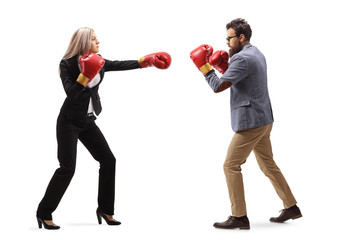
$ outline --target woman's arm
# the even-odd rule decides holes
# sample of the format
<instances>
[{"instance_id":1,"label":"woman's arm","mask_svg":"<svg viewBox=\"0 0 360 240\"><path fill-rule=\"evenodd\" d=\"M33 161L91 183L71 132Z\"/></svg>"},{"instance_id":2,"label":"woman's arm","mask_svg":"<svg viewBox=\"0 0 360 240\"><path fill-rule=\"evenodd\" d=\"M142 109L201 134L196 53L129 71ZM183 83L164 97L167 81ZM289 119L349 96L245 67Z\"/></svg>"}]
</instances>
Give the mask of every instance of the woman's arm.
<instances>
[{"instance_id":1,"label":"woman's arm","mask_svg":"<svg viewBox=\"0 0 360 240\"><path fill-rule=\"evenodd\" d=\"M105 58L104 70L107 71L113 71L130 70L140 68L140 66L137 60L118 61L115 61L107 60Z\"/></svg>"},{"instance_id":2,"label":"woman's arm","mask_svg":"<svg viewBox=\"0 0 360 240\"><path fill-rule=\"evenodd\" d=\"M171 62L171 57L168 53L164 52L159 52L150 54L147 55L142 57L138 60L119 61L115 61L105 60L104 70L107 71L130 70L140 68L155 67L161 69L166 69L170 66Z\"/></svg>"},{"instance_id":3,"label":"woman's arm","mask_svg":"<svg viewBox=\"0 0 360 240\"><path fill-rule=\"evenodd\" d=\"M61 78L64 89L68 97L73 100L76 100L77 98L85 88L84 86L77 81L76 80L78 76L74 76L71 70L70 69L70 65L64 60L62 60L60 64L60 78Z\"/></svg>"}]
</instances>

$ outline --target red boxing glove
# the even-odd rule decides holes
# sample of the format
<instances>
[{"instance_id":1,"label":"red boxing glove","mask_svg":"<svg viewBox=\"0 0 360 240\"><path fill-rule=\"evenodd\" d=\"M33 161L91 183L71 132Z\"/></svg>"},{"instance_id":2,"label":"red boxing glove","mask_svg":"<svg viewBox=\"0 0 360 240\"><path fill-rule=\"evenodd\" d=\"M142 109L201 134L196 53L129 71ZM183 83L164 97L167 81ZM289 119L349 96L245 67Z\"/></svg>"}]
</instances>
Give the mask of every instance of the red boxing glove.
<instances>
[{"instance_id":1,"label":"red boxing glove","mask_svg":"<svg viewBox=\"0 0 360 240\"><path fill-rule=\"evenodd\" d=\"M157 68L162 69L166 69L170 66L171 62L171 57L168 53L164 52L160 52L156 53L150 54L140 58L138 61L141 68L145 68L154 66Z\"/></svg>"},{"instance_id":2,"label":"red boxing glove","mask_svg":"<svg viewBox=\"0 0 360 240\"><path fill-rule=\"evenodd\" d=\"M222 74L224 74L228 68L228 66L229 56L227 52L223 50L219 50L221 51L217 51L210 57L209 62L212 66Z\"/></svg>"},{"instance_id":3,"label":"red boxing glove","mask_svg":"<svg viewBox=\"0 0 360 240\"><path fill-rule=\"evenodd\" d=\"M193 50L190 54L190 58L192 59L194 63L201 72L205 75L210 71L212 70L212 68L209 63L209 58L212 54L213 53L213 49L211 46L206 44L202 44L202 45Z\"/></svg>"},{"instance_id":4,"label":"red boxing glove","mask_svg":"<svg viewBox=\"0 0 360 240\"><path fill-rule=\"evenodd\" d=\"M104 58L101 57L96 54L92 53L90 54L86 54L81 57L80 60L81 73L79 75L77 81L85 87L86 87L101 69L105 62Z\"/></svg>"}]
</instances>

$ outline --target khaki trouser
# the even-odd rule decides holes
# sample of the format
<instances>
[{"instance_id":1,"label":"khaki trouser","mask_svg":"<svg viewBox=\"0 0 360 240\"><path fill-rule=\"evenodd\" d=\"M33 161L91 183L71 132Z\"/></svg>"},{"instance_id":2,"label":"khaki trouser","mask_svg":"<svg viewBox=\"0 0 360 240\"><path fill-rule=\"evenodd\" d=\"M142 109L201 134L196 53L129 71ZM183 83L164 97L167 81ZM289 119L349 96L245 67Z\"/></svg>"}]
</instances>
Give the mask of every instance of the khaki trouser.
<instances>
[{"instance_id":1,"label":"khaki trouser","mask_svg":"<svg viewBox=\"0 0 360 240\"><path fill-rule=\"evenodd\" d=\"M253 150L260 168L263 172L270 180L280 198L283 202L284 208L288 208L296 204L296 201L283 175L273 159L270 137L270 133L272 128L272 124L270 124L262 127L240 131L235 133L229 146L226 159L224 165L224 169L231 203L232 215L238 217L247 215L245 202L243 180L241 170L241 165L246 162L246 160Z\"/></svg>"}]
</instances>

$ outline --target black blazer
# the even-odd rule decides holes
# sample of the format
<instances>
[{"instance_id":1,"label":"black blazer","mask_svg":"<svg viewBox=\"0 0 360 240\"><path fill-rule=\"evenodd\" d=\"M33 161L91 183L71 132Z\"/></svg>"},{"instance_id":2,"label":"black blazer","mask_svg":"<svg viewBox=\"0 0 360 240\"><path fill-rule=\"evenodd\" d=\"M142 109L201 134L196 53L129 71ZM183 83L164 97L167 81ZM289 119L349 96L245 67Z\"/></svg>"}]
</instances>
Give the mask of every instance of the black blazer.
<instances>
[{"instance_id":1,"label":"black blazer","mask_svg":"<svg viewBox=\"0 0 360 240\"><path fill-rule=\"evenodd\" d=\"M105 63L100 72L100 82L92 88L86 88L81 84L76 81L80 72L78 62L78 56L71 57L73 58L62 60L60 63L60 75L62 82L63 86L67 96L61 108L60 113L66 115L69 119L78 120L86 120L87 113L90 99L91 97L93 104L95 113L99 115L101 111L101 105L100 98L98 92L99 86L103 79L105 71L109 71L128 70L140 68L140 66L137 60L121 61L111 61L105 59Z\"/></svg>"}]
</instances>

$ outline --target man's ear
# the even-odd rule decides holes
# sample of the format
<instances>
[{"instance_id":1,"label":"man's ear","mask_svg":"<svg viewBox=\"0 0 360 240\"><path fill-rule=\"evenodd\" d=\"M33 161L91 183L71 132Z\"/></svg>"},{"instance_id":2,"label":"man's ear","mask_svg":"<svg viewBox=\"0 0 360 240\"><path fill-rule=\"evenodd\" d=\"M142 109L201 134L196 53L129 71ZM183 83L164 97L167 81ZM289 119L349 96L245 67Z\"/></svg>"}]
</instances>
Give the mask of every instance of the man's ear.
<instances>
[{"instance_id":1,"label":"man's ear","mask_svg":"<svg viewBox=\"0 0 360 240\"><path fill-rule=\"evenodd\" d=\"M242 46L244 46L247 41L247 40L244 34L240 34L239 37L239 41L240 41Z\"/></svg>"}]
</instances>

